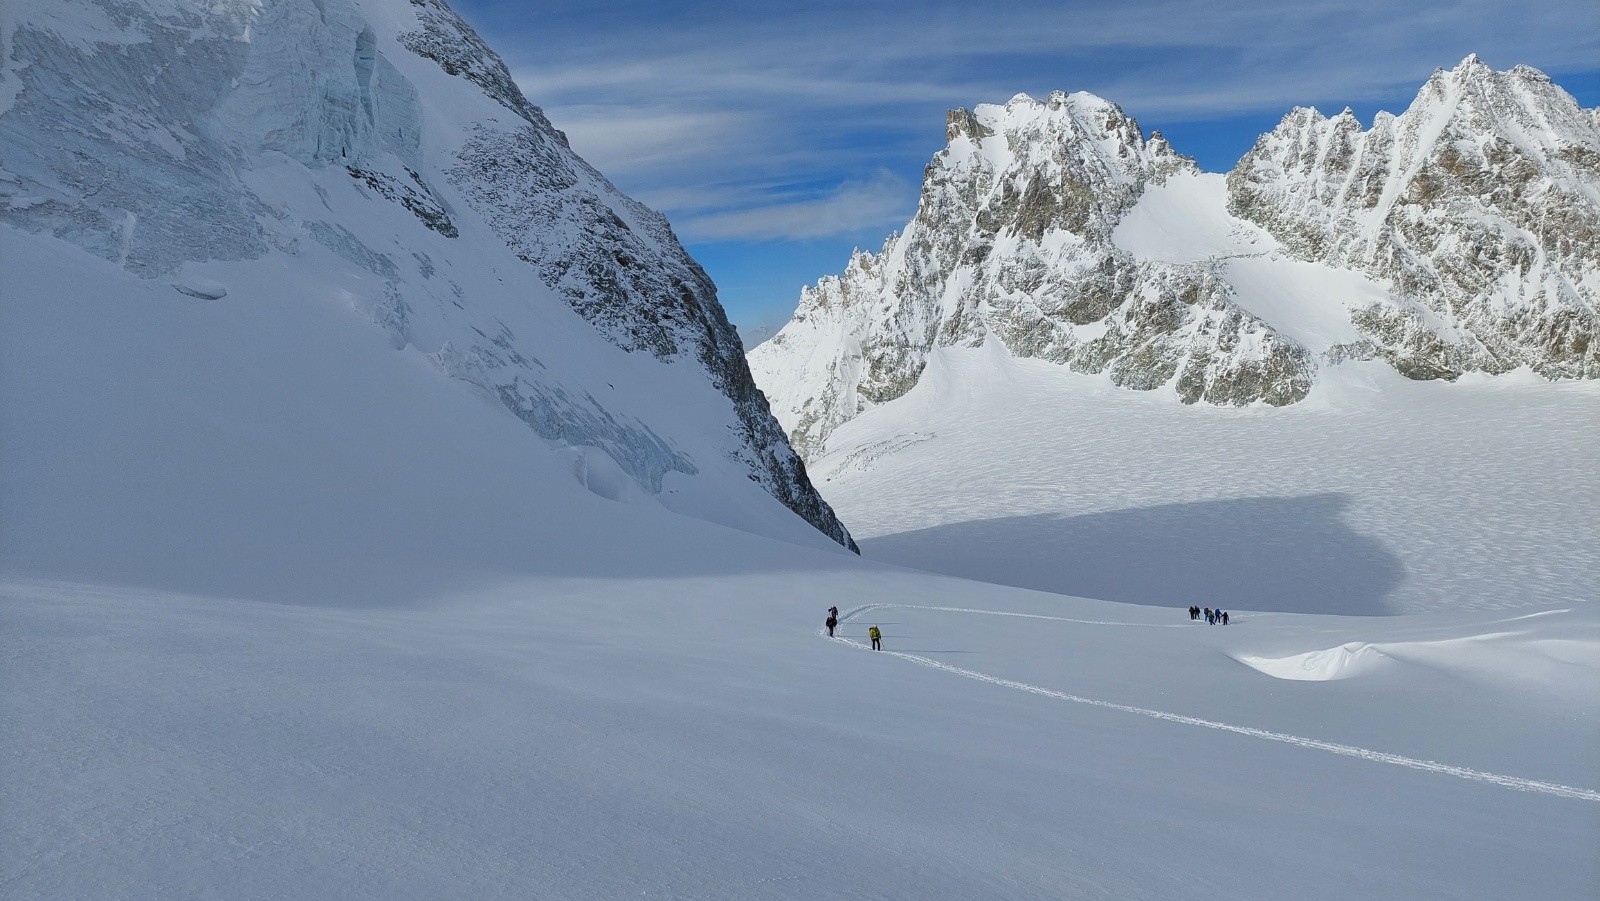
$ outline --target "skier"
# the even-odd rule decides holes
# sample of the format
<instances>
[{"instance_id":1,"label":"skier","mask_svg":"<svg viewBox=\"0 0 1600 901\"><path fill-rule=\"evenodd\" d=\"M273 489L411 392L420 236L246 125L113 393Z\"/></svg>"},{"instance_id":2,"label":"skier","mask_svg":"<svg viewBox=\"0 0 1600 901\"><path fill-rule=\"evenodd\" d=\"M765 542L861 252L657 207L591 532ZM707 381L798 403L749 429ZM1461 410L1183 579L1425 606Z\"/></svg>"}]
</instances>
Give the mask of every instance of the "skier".
<instances>
[{"instance_id":1,"label":"skier","mask_svg":"<svg viewBox=\"0 0 1600 901\"><path fill-rule=\"evenodd\" d=\"M1208 624L1214 624L1214 614L1211 608L1207 607L1204 610L1205 618Z\"/></svg>"},{"instance_id":2,"label":"skier","mask_svg":"<svg viewBox=\"0 0 1600 901\"><path fill-rule=\"evenodd\" d=\"M834 631L837 625L837 619L835 615L830 614L825 621L825 625L830 638L834 637Z\"/></svg>"},{"instance_id":3,"label":"skier","mask_svg":"<svg viewBox=\"0 0 1600 901\"><path fill-rule=\"evenodd\" d=\"M1229 621L1229 615L1225 610L1222 615L1222 624L1227 625Z\"/></svg>"},{"instance_id":4,"label":"skier","mask_svg":"<svg viewBox=\"0 0 1600 901\"><path fill-rule=\"evenodd\" d=\"M839 615L839 611L837 606L831 606L828 611L831 618L837 619Z\"/></svg>"},{"instance_id":5,"label":"skier","mask_svg":"<svg viewBox=\"0 0 1600 901\"><path fill-rule=\"evenodd\" d=\"M871 641L871 646L873 650L881 650L881 633L877 625L874 625L869 628L869 637Z\"/></svg>"},{"instance_id":6,"label":"skier","mask_svg":"<svg viewBox=\"0 0 1600 901\"><path fill-rule=\"evenodd\" d=\"M1200 612L1200 607L1191 605L1188 611L1192 622L1198 620Z\"/></svg>"}]
</instances>

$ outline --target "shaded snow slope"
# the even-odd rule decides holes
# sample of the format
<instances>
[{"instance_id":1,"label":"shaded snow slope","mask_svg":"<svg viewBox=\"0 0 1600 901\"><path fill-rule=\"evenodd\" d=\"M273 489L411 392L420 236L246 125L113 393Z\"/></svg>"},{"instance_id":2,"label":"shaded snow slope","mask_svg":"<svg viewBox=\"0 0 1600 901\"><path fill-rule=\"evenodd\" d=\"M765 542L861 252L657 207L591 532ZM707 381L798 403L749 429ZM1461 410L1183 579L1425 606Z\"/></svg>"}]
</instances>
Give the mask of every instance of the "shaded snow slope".
<instances>
[{"instance_id":1,"label":"shaded snow slope","mask_svg":"<svg viewBox=\"0 0 1600 901\"><path fill-rule=\"evenodd\" d=\"M499 401L465 380L441 378L436 362L414 349L396 351L359 305L371 280L330 254L307 248L291 266L212 264L195 269L230 289L217 301L188 297L163 281L143 280L67 245L0 226L0 258L7 271L29 273L10 287L0 317L0 379L5 401L0 407L0 563L8 570L241 598L353 605L402 603L438 589L508 573L579 571L653 538L678 508L804 544L828 541L712 452L727 409L706 404L703 384L658 378L659 363L611 347L561 303L525 306L496 286L494 273L457 273L480 309L499 300L507 328L562 339L525 348L552 372L604 395L610 415L640 431L658 408L680 410L677 453L707 460L710 479L669 473L659 493L644 492L604 448L549 442L506 413ZM581 553L554 540L575 533L594 546ZM704 444L688 443L693 429L714 436Z\"/></svg>"},{"instance_id":2,"label":"shaded snow slope","mask_svg":"<svg viewBox=\"0 0 1600 901\"><path fill-rule=\"evenodd\" d=\"M232 0L202 5L122 0L20 1L0 10L0 97L0 222L82 248L163 290L240 305L313 306L334 301L355 308L395 351L486 394L543 438L605 456L646 494L659 495L670 480L699 514L750 524L772 519L744 488L750 482L846 547L850 537L815 492L750 378L740 345L703 271L686 255L663 218L623 195L568 148L565 139L519 92L499 58L442 0ZM8 284L7 305L53 305L46 282ZM203 313L164 322L161 332L204 344ZM99 268L106 282L90 293L108 295L131 289ZM242 285L281 290L241 297ZM256 375L268 382L277 375L269 362ZM730 507L700 495L741 499ZM140 341L136 314L127 341ZM637 359L606 352L607 342Z\"/></svg>"},{"instance_id":3,"label":"shaded snow slope","mask_svg":"<svg viewBox=\"0 0 1600 901\"><path fill-rule=\"evenodd\" d=\"M830 452L812 467L829 498L851 520L868 556L969 578L1135 603L1357 614L1587 602L1599 599L1593 575L1600 532L1600 474L1589 451L1600 444L1600 394L1591 383L1549 384L1529 374L1467 385L1411 382L1374 363L1344 363L1339 392L1284 410L1209 411L1176 405L1157 395L1129 395L1092 376L1075 375L1036 361L1017 361L993 345L980 350L950 349L935 356L921 383L902 400L865 414L835 433Z\"/></svg>"}]
</instances>

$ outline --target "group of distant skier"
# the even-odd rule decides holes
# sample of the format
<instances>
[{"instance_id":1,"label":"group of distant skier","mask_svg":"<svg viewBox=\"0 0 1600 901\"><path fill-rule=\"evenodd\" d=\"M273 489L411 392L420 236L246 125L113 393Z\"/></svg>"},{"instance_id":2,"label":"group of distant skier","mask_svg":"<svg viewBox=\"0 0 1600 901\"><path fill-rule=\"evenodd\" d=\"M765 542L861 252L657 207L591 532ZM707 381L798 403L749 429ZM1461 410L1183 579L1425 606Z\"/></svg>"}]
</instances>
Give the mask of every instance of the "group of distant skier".
<instances>
[{"instance_id":1,"label":"group of distant skier","mask_svg":"<svg viewBox=\"0 0 1600 901\"><path fill-rule=\"evenodd\" d=\"M1218 624L1227 625L1229 621L1229 613L1220 609L1214 610L1209 607L1203 608L1191 605L1188 609L1191 621L1197 621L1203 615L1207 623L1213 625Z\"/></svg>"},{"instance_id":2,"label":"group of distant skier","mask_svg":"<svg viewBox=\"0 0 1600 901\"><path fill-rule=\"evenodd\" d=\"M829 638L833 637L839 622L839 612L837 606L831 606L828 611L828 615L824 622ZM871 642L872 650L881 650L881 631L877 625L872 625L867 632Z\"/></svg>"}]
</instances>

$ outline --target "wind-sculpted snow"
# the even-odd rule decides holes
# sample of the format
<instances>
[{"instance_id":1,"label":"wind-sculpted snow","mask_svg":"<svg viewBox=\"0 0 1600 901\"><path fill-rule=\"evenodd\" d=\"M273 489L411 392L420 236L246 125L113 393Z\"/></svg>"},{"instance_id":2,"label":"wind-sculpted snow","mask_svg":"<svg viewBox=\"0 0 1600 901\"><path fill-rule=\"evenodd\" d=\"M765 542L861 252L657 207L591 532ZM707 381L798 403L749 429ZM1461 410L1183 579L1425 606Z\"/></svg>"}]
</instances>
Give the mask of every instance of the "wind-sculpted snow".
<instances>
[{"instance_id":1,"label":"wind-sculpted snow","mask_svg":"<svg viewBox=\"0 0 1600 901\"><path fill-rule=\"evenodd\" d=\"M1082 93L951 112L947 147L928 165L917 216L877 254L856 253L843 273L803 290L793 321L749 356L794 444L816 460L832 430L870 408L894 400L920 381L931 348L999 341L1010 353L1105 376L1118 387L1165 391L1185 404L1296 404L1348 362L1380 359L1414 379L1453 378L1473 369L1499 374L1525 365L1550 378L1600 376L1595 294L1600 286L1600 144L1594 116L1539 72L1524 67L1497 74L1475 60L1433 78L1404 116L1381 114L1366 133L1348 111L1329 121L1313 110L1296 110L1225 178L1200 173L1156 134L1147 139L1112 103Z\"/></svg>"},{"instance_id":2,"label":"wind-sculpted snow","mask_svg":"<svg viewBox=\"0 0 1600 901\"><path fill-rule=\"evenodd\" d=\"M1471 56L1452 71L1437 71L1403 115L1380 113L1366 131L1348 109L1329 120L1313 109L1296 109L1244 157L1229 177L1229 209L1269 230L1289 251L1304 259L1360 270L1416 306L1376 303L1354 310L1353 321L1369 341L1365 356L1383 358L1412 378L1454 378L1467 371L1503 372L1526 365L1548 377L1600 378L1600 132L1593 115L1542 73L1525 66L1498 73Z\"/></svg>"},{"instance_id":3,"label":"wind-sculpted snow","mask_svg":"<svg viewBox=\"0 0 1600 901\"><path fill-rule=\"evenodd\" d=\"M663 217L626 197L572 152L563 136L519 91L502 62L476 33L440 0L393 0L365 5L343 0L224 0L216 3L20 0L5 11L0 102L0 222L63 239L143 277L170 279L183 292L184 271L199 265L250 263L268 284L278 267L307 267L322 248L343 262L325 289L373 321L397 351L409 349L450 377L469 382L547 439L603 450L647 492L661 492L667 473L752 482L841 544L852 546L847 532L817 494L756 389L709 278L683 250ZM575 341L589 352L559 368L540 363L553 343ZM547 322L550 306L570 307L589 322ZM638 364L615 358L601 339L643 358ZM651 396L657 383L673 386L671 399Z\"/></svg>"}]
</instances>

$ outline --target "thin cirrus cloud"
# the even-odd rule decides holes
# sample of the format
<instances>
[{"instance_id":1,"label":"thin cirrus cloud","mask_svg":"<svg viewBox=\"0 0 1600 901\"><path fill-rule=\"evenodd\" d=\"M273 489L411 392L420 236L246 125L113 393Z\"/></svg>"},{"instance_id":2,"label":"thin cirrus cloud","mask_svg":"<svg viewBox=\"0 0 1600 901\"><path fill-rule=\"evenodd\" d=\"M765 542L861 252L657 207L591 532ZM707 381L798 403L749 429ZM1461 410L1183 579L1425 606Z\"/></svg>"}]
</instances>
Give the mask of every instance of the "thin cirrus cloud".
<instances>
[{"instance_id":1,"label":"thin cirrus cloud","mask_svg":"<svg viewBox=\"0 0 1600 901\"><path fill-rule=\"evenodd\" d=\"M904 222L914 209L918 189L908 181L885 170L867 180L843 183L820 197L811 197L719 212L687 216L678 225L684 239L692 241L718 241L733 240L764 241L788 239L801 240L851 233L874 227L891 228Z\"/></svg>"},{"instance_id":2,"label":"thin cirrus cloud","mask_svg":"<svg viewBox=\"0 0 1600 901\"><path fill-rule=\"evenodd\" d=\"M518 16L509 5L465 4L489 14L525 91L597 166L635 192L671 191L679 212L703 213L725 198L731 181L753 188L737 196L758 207L777 199L757 196L756 185L816 184L819 198L888 165L903 172L906 153L924 159L936 150L942 109L1003 100L1018 91L1091 90L1119 103L1149 124L1288 108L1298 103L1358 103L1393 98L1415 90L1434 66L1449 66L1474 50L1498 66L1524 61L1549 69L1592 67L1600 55L1600 6L1589 0L1509 6L1501 2L1250 2L1227 4L1148 0L1119 3L790 3L758 17L729 2L581 5L556 2ZM884 156L861 153L861 134L871 130Z\"/></svg>"},{"instance_id":3,"label":"thin cirrus cloud","mask_svg":"<svg viewBox=\"0 0 1600 901\"><path fill-rule=\"evenodd\" d=\"M595 3L557 0L531 5L511 0L456 0L506 58L525 93L568 133L574 147L625 190L666 212L687 241L752 241L752 253L774 252L775 241L840 239L840 264L864 229L900 225L914 208L921 166L942 146L944 110L1054 90L1087 90L1117 102L1148 129L1161 128L1209 168L1225 168L1254 141L1255 131L1295 106L1403 108L1434 68L1452 66L1473 51L1499 69L1526 62L1556 75L1600 70L1600 4L1592 0L1507 4L1500 0L1329 0L1216 2L1192 0L994 0L990 2L793 0L761 12L724 0ZM1185 144L1182 123L1239 120L1238 134L1216 129L1197 131L1216 144Z\"/></svg>"}]
</instances>

